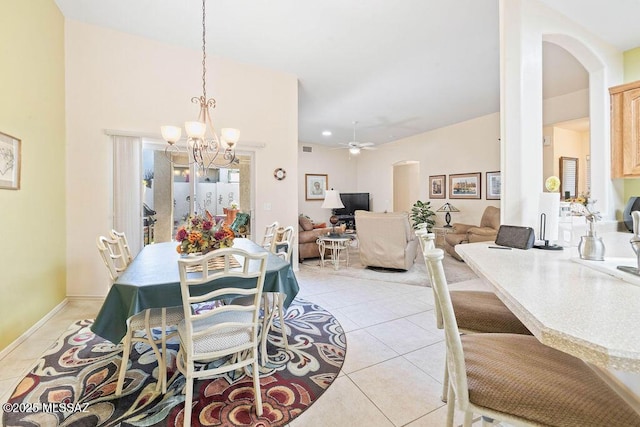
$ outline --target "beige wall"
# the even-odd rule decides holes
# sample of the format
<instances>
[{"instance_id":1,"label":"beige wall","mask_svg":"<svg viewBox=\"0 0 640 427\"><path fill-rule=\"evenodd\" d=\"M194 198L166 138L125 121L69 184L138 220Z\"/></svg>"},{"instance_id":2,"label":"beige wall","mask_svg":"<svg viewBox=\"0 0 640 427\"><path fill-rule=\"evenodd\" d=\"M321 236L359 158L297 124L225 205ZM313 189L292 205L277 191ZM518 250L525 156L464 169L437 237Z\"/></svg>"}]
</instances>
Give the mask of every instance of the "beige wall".
<instances>
[{"instance_id":1,"label":"beige wall","mask_svg":"<svg viewBox=\"0 0 640 427\"><path fill-rule=\"evenodd\" d=\"M0 70L0 131L22 140L21 189L17 191L0 190L0 228L2 235L0 254L0 345L0 351L27 330L65 298L65 203L64 20L53 0L0 1L0 50L2 58Z\"/></svg>"},{"instance_id":2,"label":"beige wall","mask_svg":"<svg viewBox=\"0 0 640 427\"><path fill-rule=\"evenodd\" d=\"M322 201L318 200L305 201L305 174L328 174L328 187L342 193L359 191L357 183L357 170L362 153L358 156L350 156L348 150L344 149L335 150L322 145L303 143L298 145L298 175L291 178L298 180L298 213L307 215L316 222L327 222L331 216L330 209L321 209ZM302 147L309 147L312 152L304 152ZM287 172L287 179L291 176Z\"/></svg>"},{"instance_id":3,"label":"beige wall","mask_svg":"<svg viewBox=\"0 0 640 427\"><path fill-rule=\"evenodd\" d=\"M107 233L112 226L112 166L110 138L104 134L104 128L160 137L159 127L164 124L179 124L197 117L197 107L190 103L191 97L201 95L201 53L197 50L191 50L73 21L66 20L66 58L68 165L67 212L68 234L67 260L68 274L67 295L105 295L108 287L108 277L95 248L96 236ZM213 122L218 127L234 127L241 130L240 148L249 144L264 144L264 148L247 148L255 151L254 174L255 189L254 224L254 238L260 237L265 226L275 220L287 224L297 223L297 173L297 78L293 76L208 55L207 60L208 79L207 92L217 100L217 107L213 112ZM274 180L273 171L280 166L287 171L287 179L280 181Z\"/></svg>"},{"instance_id":4,"label":"beige wall","mask_svg":"<svg viewBox=\"0 0 640 427\"><path fill-rule=\"evenodd\" d=\"M500 200L486 200L486 172L496 171L500 170L499 137L500 114L495 113L379 146L378 150L362 152L358 160L357 177L357 191L371 192L371 209L375 211L393 210L393 164L404 161L419 161L420 174L419 183L420 189L419 198L424 201L429 200L428 179L431 175L447 175L447 194L449 189L448 178L449 174L481 172L482 196L481 200L441 199L430 200L434 211L448 200L462 212L452 214L452 222L478 223L486 206L499 206ZM444 225L444 214L438 213L436 225Z\"/></svg>"},{"instance_id":5,"label":"beige wall","mask_svg":"<svg viewBox=\"0 0 640 427\"><path fill-rule=\"evenodd\" d=\"M574 157L578 159L578 194L586 193L586 183L587 155L589 155L589 143L588 132L583 132L554 127L552 141L554 154L552 162L553 164L553 175L560 177L559 166L559 161L560 157Z\"/></svg>"}]
</instances>

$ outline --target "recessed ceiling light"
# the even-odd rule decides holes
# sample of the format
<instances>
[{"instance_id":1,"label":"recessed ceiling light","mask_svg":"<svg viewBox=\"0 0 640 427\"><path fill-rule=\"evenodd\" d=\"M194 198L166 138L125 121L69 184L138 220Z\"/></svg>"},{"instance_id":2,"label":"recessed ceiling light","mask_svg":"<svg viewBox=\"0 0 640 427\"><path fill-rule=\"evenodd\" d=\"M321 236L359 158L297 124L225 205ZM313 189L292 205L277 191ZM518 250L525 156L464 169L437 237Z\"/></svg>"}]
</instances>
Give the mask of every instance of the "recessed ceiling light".
<instances>
[{"instance_id":1,"label":"recessed ceiling light","mask_svg":"<svg viewBox=\"0 0 640 427\"><path fill-rule=\"evenodd\" d=\"M324 130L322 133L323 136L331 136L332 134L332 132L328 130Z\"/></svg>"}]
</instances>

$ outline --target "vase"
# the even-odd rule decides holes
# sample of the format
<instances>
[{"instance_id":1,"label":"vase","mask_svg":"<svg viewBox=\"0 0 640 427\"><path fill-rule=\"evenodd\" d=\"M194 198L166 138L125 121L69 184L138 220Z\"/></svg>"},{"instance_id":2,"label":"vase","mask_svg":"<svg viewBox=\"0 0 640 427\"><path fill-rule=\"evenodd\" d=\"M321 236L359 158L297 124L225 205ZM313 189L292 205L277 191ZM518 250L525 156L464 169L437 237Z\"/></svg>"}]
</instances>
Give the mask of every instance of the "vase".
<instances>
[{"instance_id":1,"label":"vase","mask_svg":"<svg viewBox=\"0 0 640 427\"><path fill-rule=\"evenodd\" d=\"M233 209L223 208L224 213L226 214L226 218L225 219L224 224L230 226L234 221L238 212L238 209Z\"/></svg>"},{"instance_id":2,"label":"vase","mask_svg":"<svg viewBox=\"0 0 640 427\"><path fill-rule=\"evenodd\" d=\"M588 227L587 236L582 236L578 248L579 254L581 259L597 261L604 261L605 247L602 238L597 236L595 226L595 220L587 221Z\"/></svg>"}]
</instances>

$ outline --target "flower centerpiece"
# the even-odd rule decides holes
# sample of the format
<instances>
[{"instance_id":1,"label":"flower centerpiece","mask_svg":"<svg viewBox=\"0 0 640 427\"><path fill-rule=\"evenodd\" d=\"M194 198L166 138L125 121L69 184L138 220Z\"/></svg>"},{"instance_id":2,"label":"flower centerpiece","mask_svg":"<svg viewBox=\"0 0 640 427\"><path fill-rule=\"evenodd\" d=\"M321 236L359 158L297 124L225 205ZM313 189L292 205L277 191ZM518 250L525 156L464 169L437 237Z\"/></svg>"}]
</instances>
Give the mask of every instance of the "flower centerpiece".
<instances>
[{"instance_id":1,"label":"flower centerpiece","mask_svg":"<svg viewBox=\"0 0 640 427\"><path fill-rule=\"evenodd\" d=\"M580 216L584 216L588 226L587 235L582 237L578 247L580 258L588 260L600 261L604 261L605 246L601 238L597 236L595 224L601 217L600 212L594 210L594 204L597 202L591 198L589 193L584 193L570 200L571 204L571 210L574 215Z\"/></svg>"},{"instance_id":2,"label":"flower centerpiece","mask_svg":"<svg viewBox=\"0 0 640 427\"><path fill-rule=\"evenodd\" d=\"M595 222L601 219L601 215L599 211L594 211L594 206L597 200L592 200L589 193L583 193L578 196L569 200L571 204L571 210L574 215L579 216L584 216L586 220L589 225L590 229L589 231L595 233Z\"/></svg>"},{"instance_id":3,"label":"flower centerpiece","mask_svg":"<svg viewBox=\"0 0 640 427\"><path fill-rule=\"evenodd\" d=\"M233 231L225 224L216 225L211 216L204 217L199 215L191 215L187 219L185 224L179 228L175 237L178 243L177 252L183 254L206 253L213 250L232 246L235 235Z\"/></svg>"}]
</instances>

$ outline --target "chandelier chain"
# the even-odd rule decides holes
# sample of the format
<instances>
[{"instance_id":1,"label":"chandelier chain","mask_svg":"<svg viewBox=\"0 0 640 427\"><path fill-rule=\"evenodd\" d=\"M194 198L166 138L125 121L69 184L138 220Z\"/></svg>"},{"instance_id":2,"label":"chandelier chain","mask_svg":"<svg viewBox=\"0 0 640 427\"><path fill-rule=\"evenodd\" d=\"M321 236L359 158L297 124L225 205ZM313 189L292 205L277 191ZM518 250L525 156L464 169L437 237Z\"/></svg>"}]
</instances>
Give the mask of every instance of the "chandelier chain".
<instances>
[{"instance_id":1,"label":"chandelier chain","mask_svg":"<svg viewBox=\"0 0 640 427\"><path fill-rule=\"evenodd\" d=\"M202 0L202 51L203 55L202 64L202 74L203 96L205 103L207 99L206 92L206 17L205 4L206 0Z\"/></svg>"},{"instance_id":2,"label":"chandelier chain","mask_svg":"<svg viewBox=\"0 0 640 427\"><path fill-rule=\"evenodd\" d=\"M182 163L177 160L175 155L185 151L177 145L181 135L181 128L174 126L165 126L161 127L163 138L169 143L165 148L165 155L172 164L182 166L197 165L200 171L205 171L212 167L216 168L227 167L238 162L235 153L235 146L239 137L239 130L231 128L222 129L223 135L221 140L218 136L211 120L210 109L216 107L215 98L207 99L206 88L206 0L202 0L202 96L191 97L191 102L199 105L200 111L197 121L191 122L185 122L188 136L186 151L187 155L186 163Z\"/></svg>"}]
</instances>

